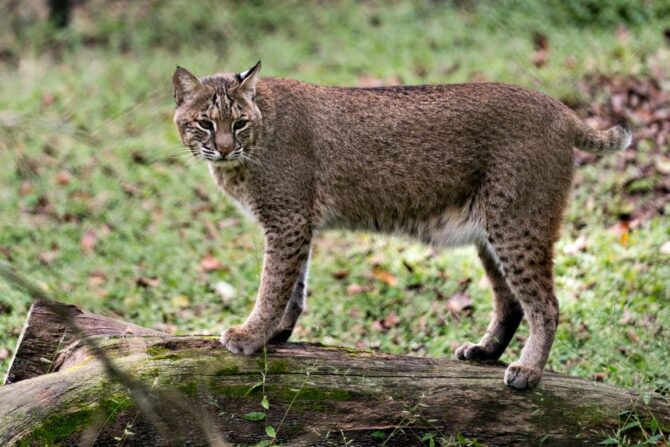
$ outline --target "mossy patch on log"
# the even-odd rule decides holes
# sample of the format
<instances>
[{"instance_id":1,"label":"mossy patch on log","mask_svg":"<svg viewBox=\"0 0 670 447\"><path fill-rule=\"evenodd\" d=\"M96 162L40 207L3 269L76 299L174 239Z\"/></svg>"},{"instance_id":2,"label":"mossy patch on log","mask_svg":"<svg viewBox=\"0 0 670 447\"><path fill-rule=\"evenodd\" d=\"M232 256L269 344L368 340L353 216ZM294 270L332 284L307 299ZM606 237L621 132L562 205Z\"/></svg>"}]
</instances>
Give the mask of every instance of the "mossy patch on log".
<instances>
[{"instance_id":1,"label":"mossy patch on log","mask_svg":"<svg viewBox=\"0 0 670 447\"><path fill-rule=\"evenodd\" d=\"M162 359L169 359L172 354L173 356L174 351L170 349L160 345L154 345L147 347L146 351L148 356L155 360Z\"/></svg>"},{"instance_id":2,"label":"mossy patch on log","mask_svg":"<svg viewBox=\"0 0 670 447\"><path fill-rule=\"evenodd\" d=\"M74 413L63 415L58 415L48 419L41 424L29 437L20 441L18 445L22 447L27 447L36 445L45 446L56 446L69 440L74 441L73 437L81 432L90 425L95 410L91 409L81 409Z\"/></svg>"},{"instance_id":3,"label":"mossy patch on log","mask_svg":"<svg viewBox=\"0 0 670 447\"><path fill-rule=\"evenodd\" d=\"M238 374L240 371L240 369L238 365L233 364L233 365L228 366L228 365L223 367L218 370L214 373L218 376L222 376Z\"/></svg>"},{"instance_id":4,"label":"mossy patch on log","mask_svg":"<svg viewBox=\"0 0 670 447\"><path fill-rule=\"evenodd\" d=\"M120 414L135 407L132 400L126 393L115 393L98 402L93 403L64 414L58 414L47 419L43 422L27 437L23 439L17 444L21 447L38 446L57 446L72 443L77 443L82 432L90 426L97 417L106 424L112 424Z\"/></svg>"},{"instance_id":5,"label":"mossy patch on log","mask_svg":"<svg viewBox=\"0 0 670 447\"><path fill-rule=\"evenodd\" d=\"M281 392L283 399L290 401L298 394L297 400L300 400L313 402L330 401L345 401L350 400L352 396L350 392L346 390L332 389L324 389L308 387L304 387L296 390L286 389L282 389Z\"/></svg>"}]
</instances>

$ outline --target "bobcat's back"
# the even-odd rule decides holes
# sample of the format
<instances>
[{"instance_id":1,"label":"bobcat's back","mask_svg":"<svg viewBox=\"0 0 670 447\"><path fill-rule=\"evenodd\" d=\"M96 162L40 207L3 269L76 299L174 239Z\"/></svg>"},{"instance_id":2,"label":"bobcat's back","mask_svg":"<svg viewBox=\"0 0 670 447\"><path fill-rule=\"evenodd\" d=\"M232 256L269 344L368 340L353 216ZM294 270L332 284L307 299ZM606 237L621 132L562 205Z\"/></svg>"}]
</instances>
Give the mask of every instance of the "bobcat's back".
<instances>
[{"instance_id":1,"label":"bobcat's back","mask_svg":"<svg viewBox=\"0 0 670 447\"><path fill-rule=\"evenodd\" d=\"M285 135L296 135L295 140L302 145L303 160L310 165L320 209L324 209L323 220L326 225L389 231L396 231L399 223L416 234L418 223L442 216L445 210L455 214L474 201L482 187L493 183L520 198L541 182L554 194L555 186L567 189L572 177L574 135L571 111L554 99L522 88L501 84L475 84L374 88L339 88L319 87L292 81L270 79L264 81L273 94L276 104L290 104L287 109L296 112L277 119L275 131Z\"/></svg>"}]
</instances>

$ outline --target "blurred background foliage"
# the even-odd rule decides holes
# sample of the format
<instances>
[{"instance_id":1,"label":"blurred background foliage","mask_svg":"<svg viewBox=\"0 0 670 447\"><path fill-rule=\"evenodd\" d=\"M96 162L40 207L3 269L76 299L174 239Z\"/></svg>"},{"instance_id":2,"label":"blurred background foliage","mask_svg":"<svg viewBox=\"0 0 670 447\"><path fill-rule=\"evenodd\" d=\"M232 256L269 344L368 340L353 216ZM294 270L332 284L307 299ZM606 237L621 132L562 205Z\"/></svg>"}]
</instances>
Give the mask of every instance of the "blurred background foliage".
<instances>
[{"instance_id":1,"label":"blurred background foliage","mask_svg":"<svg viewBox=\"0 0 670 447\"><path fill-rule=\"evenodd\" d=\"M549 366L558 371L662 393L670 393L670 221L670 162L667 137L670 126L670 28L670 2L645 0L360 1L343 0L319 1L74 1L68 25L60 27L50 20L47 1L8 0L0 9L0 256L65 301L173 333L215 333L243 319L252 305L259 276L263 240L255 225L238 216L234 206L216 190L202 164L186 162L171 118L173 107L170 78L177 63L198 74L245 70L261 58L264 76L288 77L321 84L371 86L395 84L496 81L516 83L561 98L593 125L604 127L622 119L633 126L636 142L631 150L601 159L580 153L574 196L556 258L557 289L562 309L561 325ZM487 326L491 292L472 248L439 253L409 241L374 235L330 232L321 235L315 246L309 308L295 334L298 340L376 348L395 353L449 357L459 342L477 339ZM0 373L6 369L29 305L29 298L0 283ZM521 331L502 360L513 361L523 343L526 329Z\"/></svg>"}]
</instances>

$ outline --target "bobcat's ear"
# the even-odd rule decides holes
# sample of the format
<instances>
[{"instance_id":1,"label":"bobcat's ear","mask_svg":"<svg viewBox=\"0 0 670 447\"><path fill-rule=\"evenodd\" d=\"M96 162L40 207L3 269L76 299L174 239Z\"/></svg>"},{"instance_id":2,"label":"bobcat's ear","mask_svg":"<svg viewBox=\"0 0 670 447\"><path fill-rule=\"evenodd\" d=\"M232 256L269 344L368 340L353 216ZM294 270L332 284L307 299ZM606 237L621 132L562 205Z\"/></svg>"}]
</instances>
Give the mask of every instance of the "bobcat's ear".
<instances>
[{"instance_id":1,"label":"bobcat's ear","mask_svg":"<svg viewBox=\"0 0 670 447\"><path fill-rule=\"evenodd\" d=\"M173 94L177 105L181 105L188 97L192 96L202 87L202 83L199 78L194 75L184 68L177 66L176 70L172 78L173 88L174 89Z\"/></svg>"},{"instance_id":2,"label":"bobcat's ear","mask_svg":"<svg viewBox=\"0 0 670 447\"><path fill-rule=\"evenodd\" d=\"M239 88L241 92L249 98L253 98L255 94L257 79L258 81L258 74L261 68L261 61L258 61L253 67L246 71L236 74L236 77L240 84Z\"/></svg>"}]
</instances>

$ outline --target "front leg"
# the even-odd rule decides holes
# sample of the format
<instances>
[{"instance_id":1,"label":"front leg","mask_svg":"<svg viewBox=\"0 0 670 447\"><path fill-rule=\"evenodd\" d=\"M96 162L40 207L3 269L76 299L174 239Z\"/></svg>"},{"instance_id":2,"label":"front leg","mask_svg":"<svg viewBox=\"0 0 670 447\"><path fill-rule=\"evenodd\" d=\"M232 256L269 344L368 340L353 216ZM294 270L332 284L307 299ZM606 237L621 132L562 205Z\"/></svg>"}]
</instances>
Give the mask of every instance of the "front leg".
<instances>
[{"instance_id":1,"label":"front leg","mask_svg":"<svg viewBox=\"0 0 670 447\"><path fill-rule=\"evenodd\" d=\"M311 236L311 228L306 224L288 226L284 228L274 227L266 231L265 251L260 286L254 308L244 324L231 327L222 334L221 339L222 344L233 353L243 353L249 355L255 352L264 345L278 331L288 303L301 274L302 269L308 259Z\"/></svg>"},{"instance_id":2,"label":"front leg","mask_svg":"<svg viewBox=\"0 0 670 447\"><path fill-rule=\"evenodd\" d=\"M298 319L306 308L307 284L307 280L310 260L309 253L307 258L304 262L298 279L292 291L291 296L284 312L282 320L278 329L271 339L271 343L279 343L287 341L292 334Z\"/></svg>"}]
</instances>

